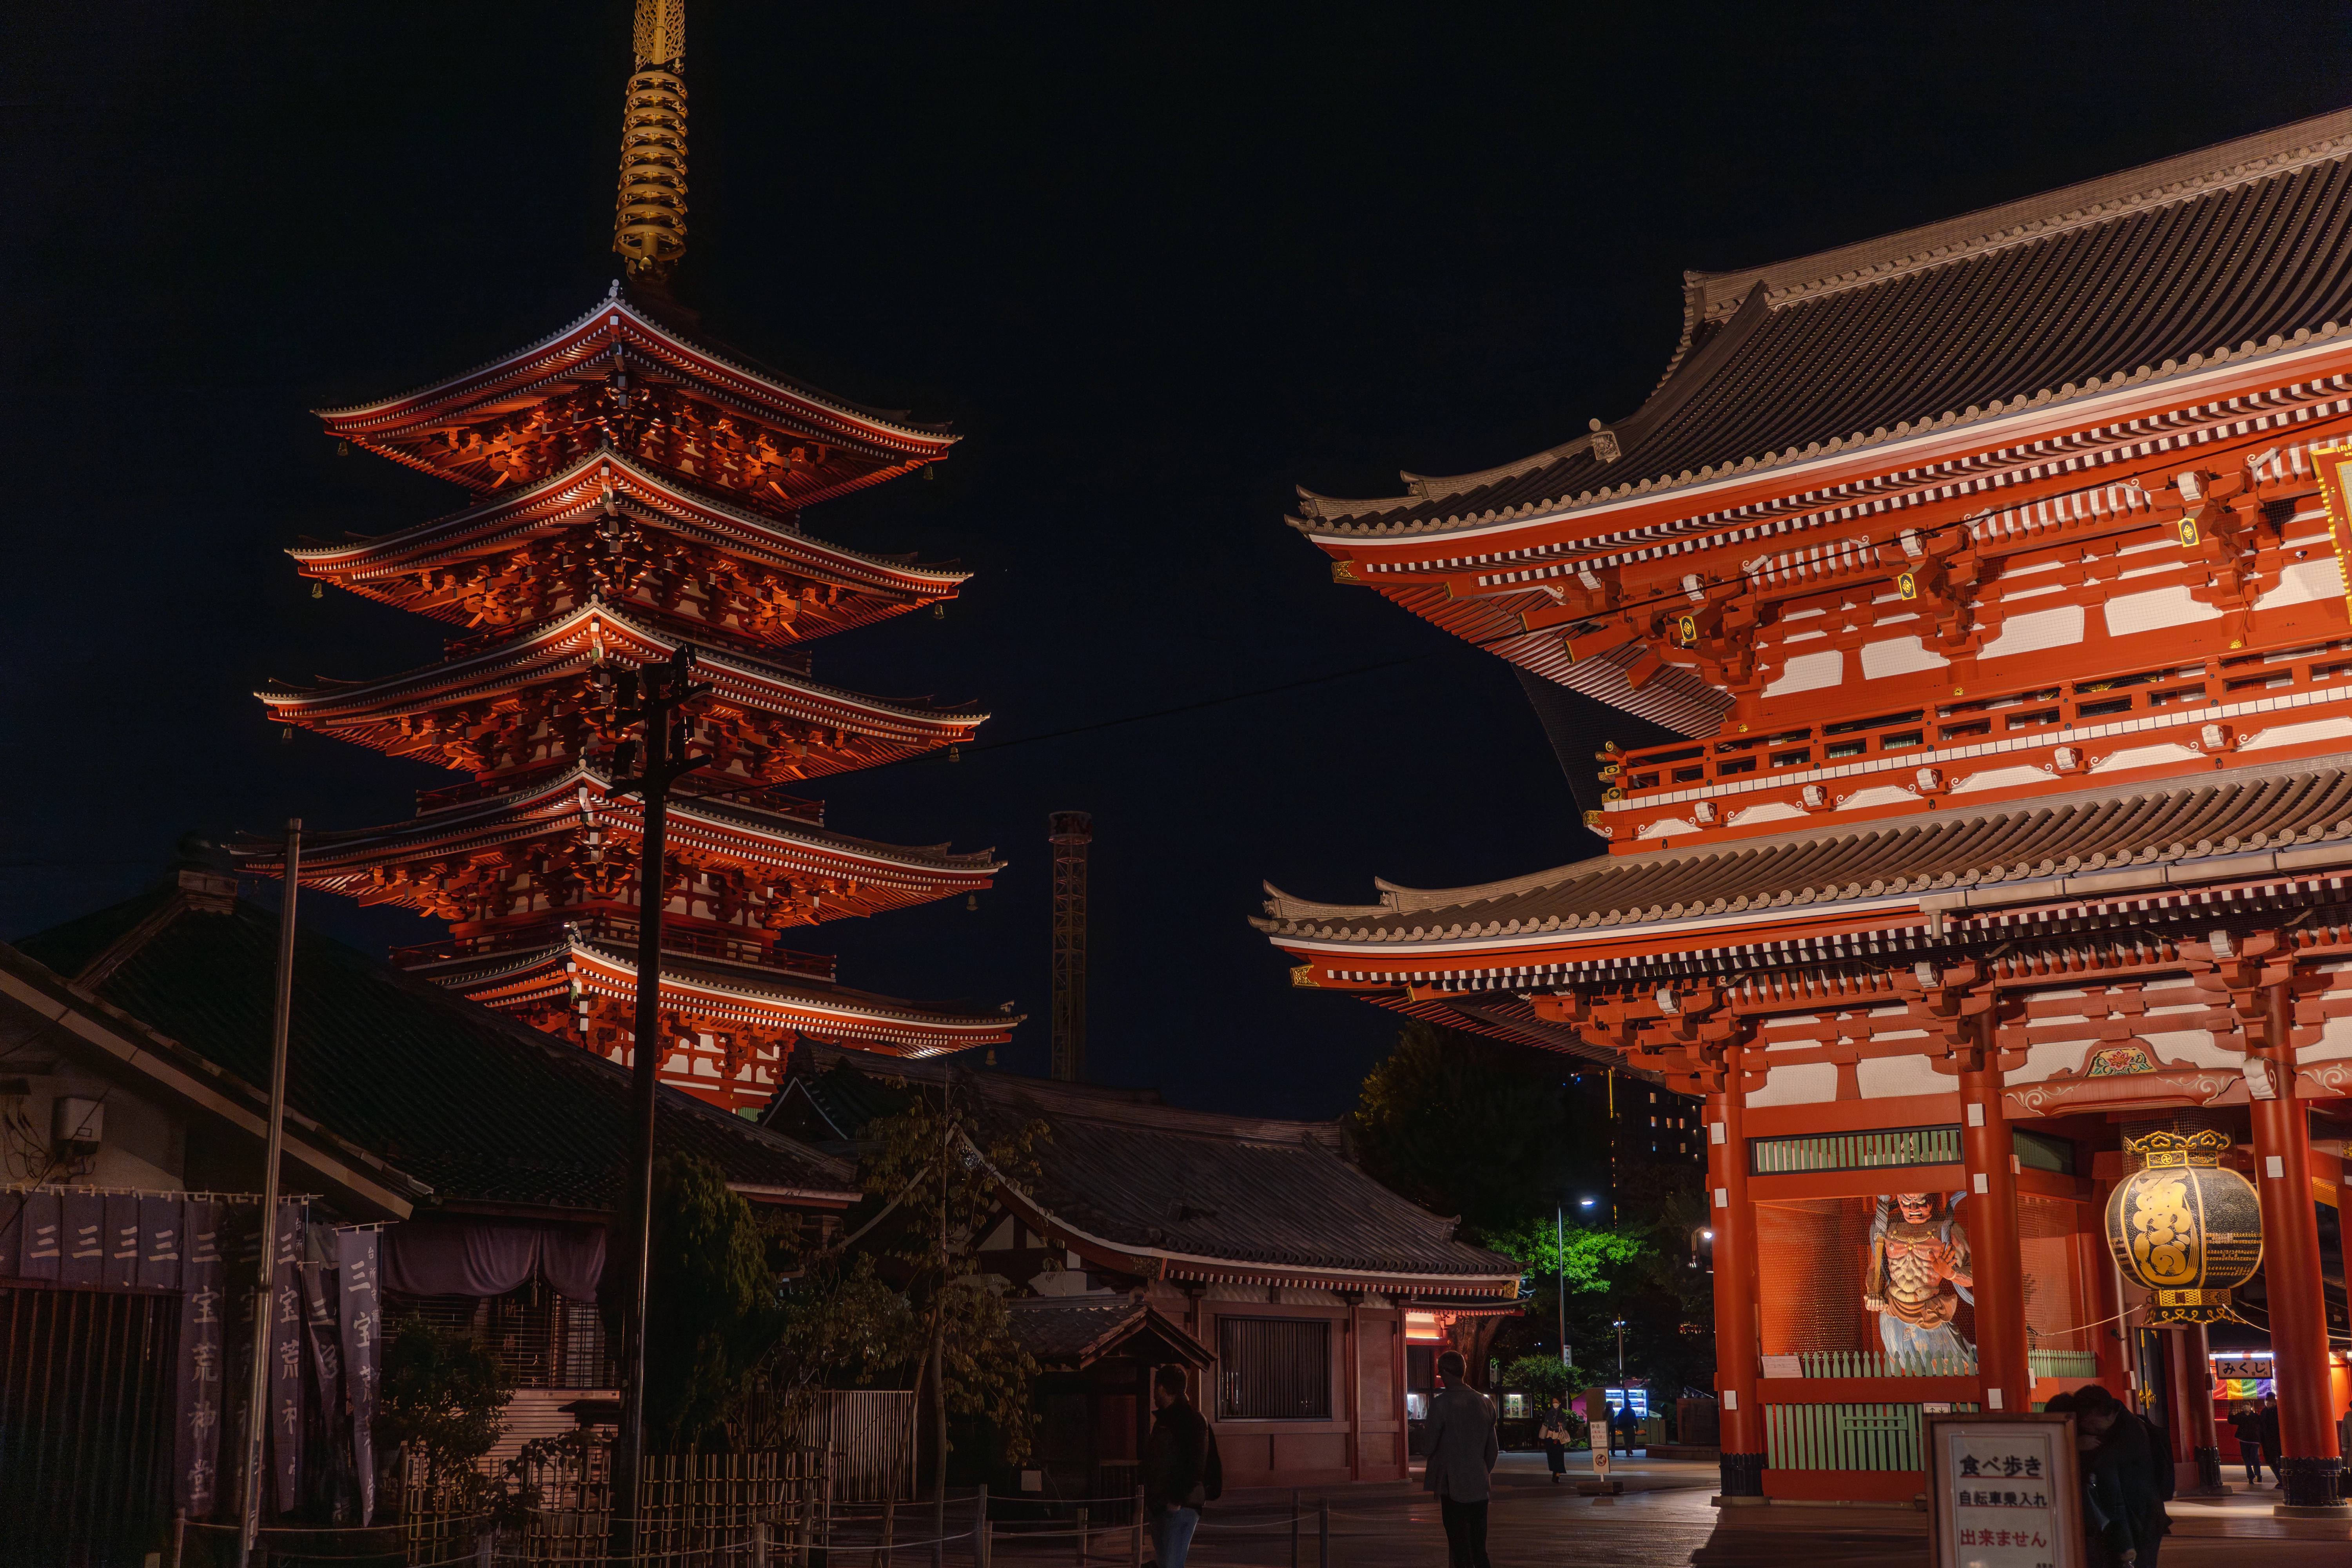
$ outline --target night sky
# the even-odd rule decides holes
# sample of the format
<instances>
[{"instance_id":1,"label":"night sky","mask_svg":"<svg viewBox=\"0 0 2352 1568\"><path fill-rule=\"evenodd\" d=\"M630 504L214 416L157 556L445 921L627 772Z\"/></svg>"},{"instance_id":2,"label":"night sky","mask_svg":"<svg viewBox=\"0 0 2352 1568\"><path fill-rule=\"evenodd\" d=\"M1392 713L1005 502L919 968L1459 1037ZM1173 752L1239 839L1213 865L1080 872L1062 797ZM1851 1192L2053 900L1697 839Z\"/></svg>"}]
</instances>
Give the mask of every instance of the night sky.
<instances>
[{"instance_id":1,"label":"night sky","mask_svg":"<svg viewBox=\"0 0 2352 1568\"><path fill-rule=\"evenodd\" d=\"M1458 473L1523 457L1638 405L1678 336L1680 271L1752 265L1945 216L2327 110L2352 100L2352 16L2342 5L1582 6L709 4L689 11L691 291L709 331L844 397L952 421L967 438L939 474L813 510L811 532L977 570L943 620L913 616L817 645L819 678L881 694L980 700L996 716L966 758L823 780L833 826L895 842L996 846L1013 862L992 893L788 939L839 950L847 982L907 995L1015 1001L1030 1016L1005 1064L1042 1071L1047 1045L1046 812L1095 813L1091 1075L1219 1109L1329 1117L1395 1032L1391 1015L1288 986L1284 960L1247 926L1262 877L1306 898L1365 900L1373 878L1450 887L1566 862L1597 849L1511 670L1329 574L1282 520L1295 484L1339 495L1393 495L1396 469ZM10 483L1 695L0 935L16 937L137 892L184 834L394 821L447 774L305 733L285 744L249 694L267 676L374 675L437 658L439 625L302 583L280 552L299 536L383 532L453 508L457 490L362 455L340 461L307 411L431 381L557 329L606 290L628 0L289 7L215 2L14 7L0 31L9 237L0 252ZM373 952L432 933L401 912L306 895L304 917ZM1634 731L1596 713L1591 742Z\"/></svg>"}]
</instances>

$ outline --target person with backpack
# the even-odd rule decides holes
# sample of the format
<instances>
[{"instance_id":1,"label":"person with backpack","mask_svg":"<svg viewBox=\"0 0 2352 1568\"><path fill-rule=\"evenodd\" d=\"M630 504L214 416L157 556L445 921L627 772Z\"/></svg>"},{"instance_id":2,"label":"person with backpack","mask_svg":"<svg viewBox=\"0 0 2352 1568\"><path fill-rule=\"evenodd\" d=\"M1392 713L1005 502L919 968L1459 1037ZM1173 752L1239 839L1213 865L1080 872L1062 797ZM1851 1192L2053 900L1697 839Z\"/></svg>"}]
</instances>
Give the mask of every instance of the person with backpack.
<instances>
[{"instance_id":1,"label":"person with backpack","mask_svg":"<svg viewBox=\"0 0 2352 1568\"><path fill-rule=\"evenodd\" d=\"M1189 1399L1187 1373L1181 1365L1162 1365L1155 1374L1152 1398L1156 1415L1144 1455L1143 1478L1144 1502L1157 1562L1164 1568L1182 1568L1204 1504L1220 1497L1223 1474L1213 1428Z\"/></svg>"}]
</instances>

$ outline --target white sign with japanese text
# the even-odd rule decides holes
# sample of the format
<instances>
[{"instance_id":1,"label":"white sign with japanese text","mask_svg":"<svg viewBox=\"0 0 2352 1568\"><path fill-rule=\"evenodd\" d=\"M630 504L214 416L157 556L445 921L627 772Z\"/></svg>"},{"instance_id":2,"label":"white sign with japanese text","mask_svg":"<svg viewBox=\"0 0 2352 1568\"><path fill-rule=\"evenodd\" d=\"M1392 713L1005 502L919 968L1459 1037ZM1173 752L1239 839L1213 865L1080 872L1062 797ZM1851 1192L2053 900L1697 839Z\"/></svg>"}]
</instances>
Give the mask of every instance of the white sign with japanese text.
<instances>
[{"instance_id":1,"label":"white sign with japanese text","mask_svg":"<svg viewBox=\"0 0 2352 1568\"><path fill-rule=\"evenodd\" d=\"M1926 1415L1935 1568L2083 1568L2080 1491L2071 1415L2041 1415L1998 1416L1957 1414Z\"/></svg>"}]
</instances>

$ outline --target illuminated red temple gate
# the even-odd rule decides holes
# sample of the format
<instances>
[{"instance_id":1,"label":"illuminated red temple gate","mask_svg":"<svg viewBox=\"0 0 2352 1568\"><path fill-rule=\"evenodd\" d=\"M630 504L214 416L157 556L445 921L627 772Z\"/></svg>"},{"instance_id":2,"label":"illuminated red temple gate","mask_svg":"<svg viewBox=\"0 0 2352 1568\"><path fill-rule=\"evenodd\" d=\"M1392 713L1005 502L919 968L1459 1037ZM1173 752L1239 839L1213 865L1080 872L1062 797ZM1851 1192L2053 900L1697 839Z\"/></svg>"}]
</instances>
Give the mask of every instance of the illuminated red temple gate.
<instances>
[{"instance_id":1,"label":"illuminated red temple gate","mask_svg":"<svg viewBox=\"0 0 2352 1568\"><path fill-rule=\"evenodd\" d=\"M292 551L313 581L436 618L457 629L438 664L371 679L260 692L277 720L461 772L467 782L422 794L413 820L313 837L304 847L305 883L445 918L448 937L394 955L415 973L618 1059L632 1049L640 801L615 794L619 676L691 647L712 693L695 710L688 743L709 762L680 784L669 805L662 992L671 1041L663 1079L733 1110L757 1108L781 1084L780 1056L799 1035L882 1053L921 1056L1005 1042L1013 1016L879 996L837 984L832 960L787 946L797 930L986 889L1000 865L992 855L878 843L827 829L821 805L798 793L818 778L968 742L984 713L850 692L814 679L807 647L822 637L952 599L967 573L841 547L803 529L805 508L939 463L956 438L942 427L849 403L704 345L667 285L684 245L683 29L675 0L641 0L615 241L630 279L552 336L417 390L321 415L329 437L451 481L467 494L457 510L387 535ZM267 873L279 865L273 845L245 846L245 864Z\"/></svg>"},{"instance_id":2,"label":"illuminated red temple gate","mask_svg":"<svg viewBox=\"0 0 2352 1568\"><path fill-rule=\"evenodd\" d=\"M2315 1202L2336 1203L2352 1094L2352 630L2346 605L2344 469L2352 448L2352 114L2336 114L1941 224L1763 268L1689 278L1683 345L1642 408L1526 460L1372 501L1306 496L1294 525L1331 556L1334 572L1535 672L1688 737L1602 757L1601 857L1483 887L1383 890L1361 906L1273 896L1260 924L1306 984L1614 1063L1706 1099L1726 1497L1906 1500L1921 1487L1916 1434L1922 1404L2021 1410L2089 1380L2138 1398L2168 1429L2187 1480L2218 1480L2202 1326L2143 1333L2145 1293L2120 1286L2102 1230L2128 1135L2219 1129L2260 1194L2266 1250L2259 1308L2276 1357L2287 1506L2340 1510L2343 1296L2325 1283ZM1969 1289L1930 1280L1942 1326L1864 1305L1874 1249L1957 1225L1969 1247Z\"/></svg>"}]
</instances>

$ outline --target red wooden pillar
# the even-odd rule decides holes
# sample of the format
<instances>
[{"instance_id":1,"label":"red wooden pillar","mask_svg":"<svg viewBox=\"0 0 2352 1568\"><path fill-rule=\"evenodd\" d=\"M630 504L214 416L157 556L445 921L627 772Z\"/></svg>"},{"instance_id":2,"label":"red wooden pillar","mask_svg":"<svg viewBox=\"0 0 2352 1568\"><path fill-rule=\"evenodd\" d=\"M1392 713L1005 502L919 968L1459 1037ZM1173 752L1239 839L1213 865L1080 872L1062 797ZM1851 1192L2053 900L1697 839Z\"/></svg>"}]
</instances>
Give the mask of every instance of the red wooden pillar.
<instances>
[{"instance_id":1,"label":"red wooden pillar","mask_svg":"<svg viewBox=\"0 0 2352 1568\"><path fill-rule=\"evenodd\" d=\"M2252 1100L2251 1110L2264 1245L2263 1260L2280 1419L2282 1506L2344 1510L2347 1504L2335 1493L2342 1462L2331 1415L2327 1335L2316 1224L2313 1205L2308 1114L2296 1095L2291 981L2264 986L2266 1037L2257 1046L2249 1035L2248 1057L2269 1062L2273 1096Z\"/></svg>"},{"instance_id":2,"label":"red wooden pillar","mask_svg":"<svg viewBox=\"0 0 2352 1568\"><path fill-rule=\"evenodd\" d=\"M1980 1406L1987 1411L2030 1411L2032 1390L2028 1365L2012 1141L2005 1117L1994 1012L1990 1006L1969 1021L1973 1037L1961 1072L1963 1163L1969 1186L1962 1215L1971 1255Z\"/></svg>"},{"instance_id":3,"label":"red wooden pillar","mask_svg":"<svg viewBox=\"0 0 2352 1568\"><path fill-rule=\"evenodd\" d=\"M1723 1049L1723 1090L1707 1096L1709 1217L1715 1234L1713 1289L1717 1354L1717 1384L1720 1404L1720 1490L1724 1499L1761 1500L1766 1457L1764 1415L1757 1397L1759 1373L1755 1220L1748 1191L1748 1156L1744 1131L1743 1053L1736 1040Z\"/></svg>"},{"instance_id":4,"label":"red wooden pillar","mask_svg":"<svg viewBox=\"0 0 2352 1568\"><path fill-rule=\"evenodd\" d=\"M2104 1234L2103 1218L2114 1183L2099 1182L2095 1185L2095 1204L2077 1209L2083 1222L2094 1229L2078 1234L2077 1240L2085 1273L2086 1317L2095 1325L2091 1331L2099 1382L2120 1400L2129 1400L2129 1332L2123 1321L2117 1272Z\"/></svg>"},{"instance_id":5,"label":"red wooden pillar","mask_svg":"<svg viewBox=\"0 0 2352 1568\"><path fill-rule=\"evenodd\" d=\"M2220 1451L2213 1411L2209 1339L2204 1324L2193 1324L2167 1331L2168 1383L2172 1390L2170 1421L2179 1490L2217 1495L2226 1490L2221 1481Z\"/></svg>"}]
</instances>

